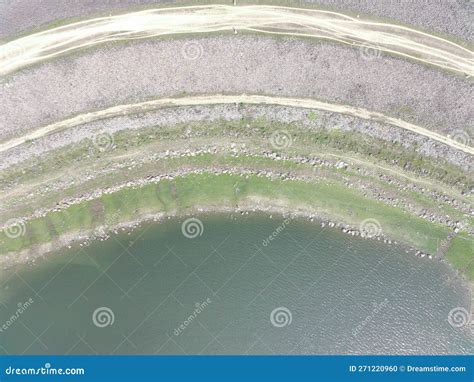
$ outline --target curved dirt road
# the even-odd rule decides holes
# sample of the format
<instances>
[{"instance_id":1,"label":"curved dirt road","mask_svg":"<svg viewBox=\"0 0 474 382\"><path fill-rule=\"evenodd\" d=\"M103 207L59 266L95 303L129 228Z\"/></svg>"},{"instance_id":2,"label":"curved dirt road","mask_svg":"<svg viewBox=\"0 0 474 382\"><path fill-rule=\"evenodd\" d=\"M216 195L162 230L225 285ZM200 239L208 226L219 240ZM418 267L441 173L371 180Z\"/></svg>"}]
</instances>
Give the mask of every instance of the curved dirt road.
<instances>
[{"instance_id":1,"label":"curved dirt road","mask_svg":"<svg viewBox=\"0 0 474 382\"><path fill-rule=\"evenodd\" d=\"M191 106L226 104L238 104L277 105L321 110L345 114L364 119L377 121L399 127L427 137L474 156L474 148L461 143L437 133L428 130L424 128L393 117L386 116L380 113L345 105L333 104L305 98L293 98L257 95L244 95L217 95L195 96L176 98L165 98L133 104L120 105L97 111L79 115L62 121L45 126L23 136L12 139L0 144L0 153L29 141L42 137L49 134L96 120L127 114L144 112L164 107Z\"/></svg>"},{"instance_id":2,"label":"curved dirt road","mask_svg":"<svg viewBox=\"0 0 474 382\"><path fill-rule=\"evenodd\" d=\"M339 13L325 11L273 6L241 6L209 5L172 8L155 9L115 16L97 18L71 24L37 33L21 38L0 46L0 75L5 75L28 65L60 55L67 52L109 41L138 39L175 34L190 34L226 31L243 31L327 39L341 43L359 47L363 55L370 59L384 51L469 76L474 75L473 52L448 40L406 27L385 23L368 22Z\"/></svg>"}]
</instances>

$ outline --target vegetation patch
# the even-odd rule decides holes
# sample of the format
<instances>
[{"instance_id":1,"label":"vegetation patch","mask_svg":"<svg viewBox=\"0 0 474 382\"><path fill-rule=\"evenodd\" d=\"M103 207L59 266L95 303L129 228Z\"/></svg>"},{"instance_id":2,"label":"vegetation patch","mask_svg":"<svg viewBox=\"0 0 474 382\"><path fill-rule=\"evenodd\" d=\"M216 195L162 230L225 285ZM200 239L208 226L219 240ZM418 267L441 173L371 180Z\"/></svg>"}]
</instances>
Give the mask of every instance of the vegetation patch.
<instances>
[{"instance_id":1,"label":"vegetation patch","mask_svg":"<svg viewBox=\"0 0 474 382\"><path fill-rule=\"evenodd\" d=\"M316 182L286 181L253 175L242 176L229 174L218 174L204 173L177 177L172 180L164 180L138 188L130 187L111 194L104 195L96 200L83 202L60 211L50 212L46 216L26 222L25 234L17 238L10 238L5 231L0 232L1 251L3 255L12 251L18 251L43 243L53 241L63 235L73 233L91 234L97 227L105 226L110 229L119 222L134 221L150 214L163 213L169 215L185 214L196 206L202 206L209 210L230 207L238 208L250 200L264 200L265 206L285 206L282 211L304 211L324 217L329 217L357 228L365 219L376 219L384 235L426 252L435 253L439 242L446 238L450 232L447 228L410 215L399 209L364 197L356 190L349 189L339 184L325 181ZM466 249L472 245L472 238L464 234L454 240L447 257L457 269L466 270L469 277L473 277L472 266L466 269L472 256Z\"/></svg>"}]
</instances>

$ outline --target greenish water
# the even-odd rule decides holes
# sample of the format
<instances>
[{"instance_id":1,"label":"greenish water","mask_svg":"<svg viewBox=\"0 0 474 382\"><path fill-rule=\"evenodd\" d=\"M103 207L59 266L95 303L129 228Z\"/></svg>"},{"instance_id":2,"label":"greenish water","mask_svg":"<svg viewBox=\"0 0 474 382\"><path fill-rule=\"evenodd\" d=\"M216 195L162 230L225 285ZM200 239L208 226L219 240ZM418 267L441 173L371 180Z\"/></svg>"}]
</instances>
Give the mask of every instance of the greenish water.
<instances>
[{"instance_id":1,"label":"greenish water","mask_svg":"<svg viewBox=\"0 0 474 382\"><path fill-rule=\"evenodd\" d=\"M0 352L15 354L181 354L344 353L472 353L474 341L467 327L456 328L448 323L449 312L456 307L469 308L468 294L447 265L406 254L402 248L346 235L336 229L322 228L317 224L296 220L284 222L283 217L211 215L197 217L202 223L202 235L192 238L184 237L182 230L183 219L168 220L164 223L145 225L128 234L120 234L86 247L77 247L1 274L0 335ZM275 231L274 240L265 241Z\"/></svg>"}]
</instances>

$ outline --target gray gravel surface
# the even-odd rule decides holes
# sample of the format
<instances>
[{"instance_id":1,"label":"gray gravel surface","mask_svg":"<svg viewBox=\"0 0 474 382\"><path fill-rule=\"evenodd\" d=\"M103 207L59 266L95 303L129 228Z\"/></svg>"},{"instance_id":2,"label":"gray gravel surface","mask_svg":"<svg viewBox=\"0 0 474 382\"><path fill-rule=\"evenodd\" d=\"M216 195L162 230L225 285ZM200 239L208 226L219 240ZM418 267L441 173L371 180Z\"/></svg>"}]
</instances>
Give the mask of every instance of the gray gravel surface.
<instances>
[{"instance_id":1,"label":"gray gravel surface","mask_svg":"<svg viewBox=\"0 0 474 382\"><path fill-rule=\"evenodd\" d=\"M472 20L472 13L474 6L470 0L303 0L294 2L294 6L312 4L342 12L347 11L380 17L389 18L438 32L454 35L471 42L473 37ZM132 6L165 3L180 3L172 0L33 0L0 0L0 38L36 27L60 19L93 15L94 13L125 9ZM220 3L232 4L231 0L227 1L216 1Z\"/></svg>"},{"instance_id":2,"label":"gray gravel surface","mask_svg":"<svg viewBox=\"0 0 474 382\"><path fill-rule=\"evenodd\" d=\"M183 94L224 93L248 93L317 98L325 101L356 106L394 116L446 134L458 130L468 133L474 119L472 101L474 94L473 83L463 78L401 59L381 56L367 61L358 49L309 41L274 39L263 37L245 37L241 36L210 37L191 40L144 41L130 45L111 45L77 56L66 56L17 73L0 81L0 140L76 114L124 103L133 103L153 98ZM188 59L191 50L195 59Z\"/></svg>"}]
</instances>

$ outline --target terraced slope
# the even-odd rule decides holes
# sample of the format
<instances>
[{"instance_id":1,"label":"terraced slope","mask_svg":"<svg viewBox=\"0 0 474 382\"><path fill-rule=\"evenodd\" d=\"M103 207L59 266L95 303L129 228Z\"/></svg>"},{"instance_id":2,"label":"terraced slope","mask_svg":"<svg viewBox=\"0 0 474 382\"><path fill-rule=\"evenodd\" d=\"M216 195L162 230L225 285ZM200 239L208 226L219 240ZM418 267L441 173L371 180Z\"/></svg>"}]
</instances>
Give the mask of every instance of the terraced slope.
<instances>
[{"instance_id":1,"label":"terraced slope","mask_svg":"<svg viewBox=\"0 0 474 382\"><path fill-rule=\"evenodd\" d=\"M156 9L89 19L25 35L0 46L0 101L1 212L0 263L5 268L78 241L105 236L110 230L147 220L208 210L260 210L291 213L334 222L349 234L405 244L407 250L441 260L446 258L463 274L474 280L472 185L472 72L472 50L455 41L393 22L376 22L337 12L270 6L208 6Z\"/></svg>"}]
</instances>

